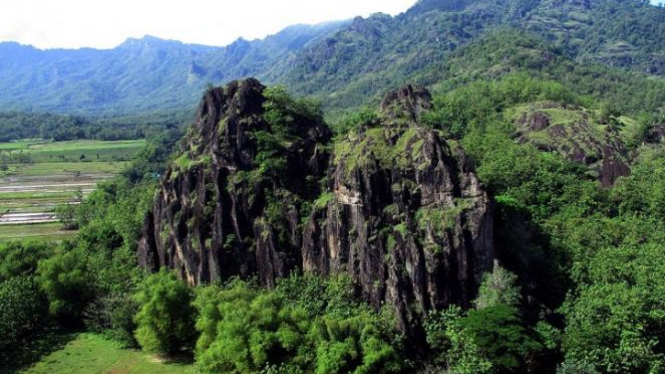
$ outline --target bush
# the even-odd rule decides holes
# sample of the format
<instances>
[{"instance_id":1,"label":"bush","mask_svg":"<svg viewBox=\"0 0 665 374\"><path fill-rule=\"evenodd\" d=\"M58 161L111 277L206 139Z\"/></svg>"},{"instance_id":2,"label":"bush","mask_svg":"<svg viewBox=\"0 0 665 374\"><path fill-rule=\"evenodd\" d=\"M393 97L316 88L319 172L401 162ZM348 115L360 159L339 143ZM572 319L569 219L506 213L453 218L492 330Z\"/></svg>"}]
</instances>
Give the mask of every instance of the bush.
<instances>
[{"instance_id":1,"label":"bush","mask_svg":"<svg viewBox=\"0 0 665 374\"><path fill-rule=\"evenodd\" d=\"M577 361L569 360L561 364L561 365L557 370L557 374L600 374L593 365L584 361Z\"/></svg>"},{"instance_id":2,"label":"bush","mask_svg":"<svg viewBox=\"0 0 665 374\"><path fill-rule=\"evenodd\" d=\"M369 312L360 311L354 317L342 319L331 316L325 316L316 321L310 334L310 338L315 345L316 359L316 374L365 373L393 373L400 372L402 367L402 361L391 341L392 337L385 332L386 325L375 315Z\"/></svg>"},{"instance_id":3,"label":"bush","mask_svg":"<svg viewBox=\"0 0 665 374\"><path fill-rule=\"evenodd\" d=\"M175 273L163 270L146 278L140 285L138 291L134 297L139 309L135 319L137 326L135 333L136 340L144 350L160 354L169 355L191 349L196 338L194 324L196 317L196 311L191 305L193 294L188 285L177 277Z\"/></svg>"},{"instance_id":4,"label":"bush","mask_svg":"<svg viewBox=\"0 0 665 374\"><path fill-rule=\"evenodd\" d=\"M110 311L110 328L107 332L107 336L114 340L115 340L127 347L137 347L138 343L133 334L137 327L134 317L138 312L138 305L134 300L124 295L115 299L114 298Z\"/></svg>"},{"instance_id":5,"label":"bush","mask_svg":"<svg viewBox=\"0 0 665 374\"><path fill-rule=\"evenodd\" d=\"M87 269L85 256L78 251L70 251L61 253L39 263L38 271L40 288L45 292L49 302L49 310L51 314L59 318L66 323L79 323L83 308L92 297L92 284Z\"/></svg>"},{"instance_id":6,"label":"bush","mask_svg":"<svg viewBox=\"0 0 665 374\"><path fill-rule=\"evenodd\" d=\"M250 287L245 282L236 282L230 288L225 290L215 286L204 288L197 296L195 303L200 315L195 327L201 334L196 346L196 354L197 362L202 371L213 373L233 372L238 373L254 373L264 368L293 360L298 361L298 350L305 345L305 334L310 324L308 316L302 309L287 307L285 298L279 293L267 291L259 291Z\"/></svg>"}]
</instances>

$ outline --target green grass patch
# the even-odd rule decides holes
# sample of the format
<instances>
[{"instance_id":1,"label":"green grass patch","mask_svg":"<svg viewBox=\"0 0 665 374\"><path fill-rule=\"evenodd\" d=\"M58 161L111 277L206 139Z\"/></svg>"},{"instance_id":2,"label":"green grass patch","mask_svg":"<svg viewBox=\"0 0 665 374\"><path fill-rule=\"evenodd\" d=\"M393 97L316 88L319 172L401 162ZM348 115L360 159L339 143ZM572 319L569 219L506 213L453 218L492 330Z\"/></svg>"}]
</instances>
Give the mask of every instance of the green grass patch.
<instances>
[{"instance_id":1,"label":"green grass patch","mask_svg":"<svg viewBox=\"0 0 665 374\"><path fill-rule=\"evenodd\" d=\"M20 141L16 141L10 142L0 143L0 151L17 150L23 149L27 149L33 142L24 140Z\"/></svg>"},{"instance_id":2,"label":"green grass patch","mask_svg":"<svg viewBox=\"0 0 665 374\"><path fill-rule=\"evenodd\" d=\"M172 362L165 362L158 358L137 350L122 349L113 342L91 333L82 333L72 336L73 340L69 341L60 349L45 356L33 366L21 372L23 374L98 374L103 373L112 374L184 374L197 373L191 364Z\"/></svg>"},{"instance_id":3,"label":"green grass patch","mask_svg":"<svg viewBox=\"0 0 665 374\"><path fill-rule=\"evenodd\" d=\"M29 141L5 143L1 143L0 150L0 157L8 157L12 155L21 154L28 156L32 163L91 162L128 161L134 158L145 146L145 140L111 141L103 141L82 140L78 141L53 142L45 141Z\"/></svg>"},{"instance_id":4,"label":"green grass patch","mask_svg":"<svg viewBox=\"0 0 665 374\"><path fill-rule=\"evenodd\" d=\"M44 192L38 191L26 191L24 192L14 192L0 193L0 202L4 201L27 200L39 199L46 200L67 200L75 196L75 191L48 191Z\"/></svg>"},{"instance_id":5,"label":"green grass patch","mask_svg":"<svg viewBox=\"0 0 665 374\"><path fill-rule=\"evenodd\" d=\"M20 241L59 241L73 238L77 233L77 231L63 231L61 223L56 222L56 223L32 224L16 225L0 225L0 242L5 241L19 240Z\"/></svg>"},{"instance_id":6,"label":"green grass patch","mask_svg":"<svg viewBox=\"0 0 665 374\"><path fill-rule=\"evenodd\" d=\"M69 174L73 175L80 174L116 174L122 171L128 164L128 162L118 162L107 161L103 162L57 162L9 165L17 167L12 176L37 176L53 174Z\"/></svg>"}]
</instances>

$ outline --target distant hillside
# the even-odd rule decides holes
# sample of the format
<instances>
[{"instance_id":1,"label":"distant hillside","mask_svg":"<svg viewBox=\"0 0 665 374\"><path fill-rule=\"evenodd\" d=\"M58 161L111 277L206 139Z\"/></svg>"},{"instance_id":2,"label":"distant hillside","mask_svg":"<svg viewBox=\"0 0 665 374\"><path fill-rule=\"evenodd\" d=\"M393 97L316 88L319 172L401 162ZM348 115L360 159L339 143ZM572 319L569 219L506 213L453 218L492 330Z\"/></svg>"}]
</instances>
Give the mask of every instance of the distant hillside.
<instances>
[{"instance_id":1,"label":"distant hillside","mask_svg":"<svg viewBox=\"0 0 665 374\"><path fill-rule=\"evenodd\" d=\"M410 9L397 17L379 14L350 21L311 26L293 26L262 40L248 41L241 39L226 47L191 45L149 37L129 40L112 50L53 50L43 51L13 43L0 43L0 110L43 111L92 115L108 115L142 113L193 107L207 83L218 85L238 78L254 76L269 84L283 83L298 95L312 95L321 98L333 116L350 108L376 104L386 90L408 83L432 85L451 79L468 79L471 66L483 67L483 74L497 77L511 70L504 61L493 60L493 64L488 64L489 56L516 48L510 39L502 42L500 51L481 44L495 40L492 36L509 30L537 43L521 61L537 61L540 65L512 66L540 73L542 68L563 65L607 67L643 77L665 77L665 9L636 0L421 0ZM471 44L474 59L465 58L464 53ZM450 65L461 58L467 65ZM505 55L511 61L515 56Z\"/></svg>"},{"instance_id":2,"label":"distant hillside","mask_svg":"<svg viewBox=\"0 0 665 374\"><path fill-rule=\"evenodd\" d=\"M194 106L204 87L209 83L217 84L243 76L259 76L270 81L270 77L282 75L296 52L309 43L338 29L345 23L339 22L313 26L303 25L293 26L262 40L248 41L241 39L226 47L211 47L164 40L149 36L139 39L130 39L114 49L106 50L85 49L75 50L41 50L15 43L0 43L0 110L43 111L94 115L150 112Z\"/></svg>"},{"instance_id":3,"label":"distant hillside","mask_svg":"<svg viewBox=\"0 0 665 374\"><path fill-rule=\"evenodd\" d=\"M319 95L334 108L346 108L362 102L378 101L386 87L394 87L409 82L432 84L438 79L455 75L455 71L439 71L433 74L432 66L440 67L461 47L499 29L513 29L540 40L557 55L582 64L600 64L643 74L665 76L665 10L643 1L589 0L421 0L405 13L395 17L377 14L366 19L358 18L340 31L306 47L300 54L293 69L284 80L290 84L297 93ZM479 61L470 61L475 64L487 59L486 55L477 54ZM485 49L487 55L497 52L493 49ZM423 73L429 71L429 80L424 80Z\"/></svg>"}]
</instances>

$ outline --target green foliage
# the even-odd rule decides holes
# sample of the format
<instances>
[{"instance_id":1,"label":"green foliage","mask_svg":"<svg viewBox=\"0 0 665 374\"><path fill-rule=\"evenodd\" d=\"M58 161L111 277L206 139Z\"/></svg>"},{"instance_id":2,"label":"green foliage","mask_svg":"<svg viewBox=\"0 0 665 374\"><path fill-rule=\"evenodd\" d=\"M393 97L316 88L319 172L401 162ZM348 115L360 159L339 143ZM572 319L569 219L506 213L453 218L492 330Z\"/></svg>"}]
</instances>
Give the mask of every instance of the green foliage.
<instances>
[{"instance_id":1,"label":"green foliage","mask_svg":"<svg viewBox=\"0 0 665 374\"><path fill-rule=\"evenodd\" d=\"M501 128L502 124L498 123L484 133L478 131L471 133L462 140L468 152L479 162L477 171L480 178L494 194L514 198L533 215L536 221L541 221L557 215L572 216L585 216L595 211L602 197L595 181L590 178L583 167L566 161L556 154L541 152L527 144L515 144Z\"/></svg>"},{"instance_id":2,"label":"green foliage","mask_svg":"<svg viewBox=\"0 0 665 374\"><path fill-rule=\"evenodd\" d=\"M505 373L518 372L525 362L530 359L543 349L542 345L534 338L529 330L524 327L516 309L501 304L478 310L471 310L466 317L462 318L459 322L463 329L472 336L479 349L492 363L497 373Z\"/></svg>"},{"instance_id":3,"label":"green foliage","mask_svg":"<svg viewBox=\"0 0 665 374\"><path fill-rule=\"evenodd\" d=\"M610 247L600 250L589 259L589 267L588 278L579 286L575 296L567 301L565 309L567 320L564 348L568 357L577 360L584 360L609 373L643 373L654 369L663 356L663 352L658 343L665 334L665 321L662 280L665 275L665 266L661 243L655 242L643 245L624 245L617 248Z\"/></svg>"},{"instance_id":4,"label":"green foliage","mask_svg":"<svg viewBox=\"0 0 665 374\"><path fill-rule=\"evenodd\" d=\"M47 306L38 286L32 277L18 276L0 282L0 349L5 349L17 344L19 344L19 339L42 323L46 313Z\"/></svg>"},{"instance_id":5,"label":"green foliage","mask_svg":"<svg viewBox=\"0 0 665 374\"><path fill-rule=\"evenodd\" d=\"M191 349L196 338L194 327L194 322L196 318L196 310L190 305L193 299L193 291L173 273L162 270L148 277L140 284L134 297L138 305L139 310L135 317L136 327L135 336L142 349L164 355L168 355Z\"/></svg>"},{"instance_id":6,"label":"green foliage","mask_svg":"<svg viewBox=\"0 0 665 374\"><path fill-rule=\"evenodd\" d=\"M434 356L434 362L450 373L465 374L487 374L492 372L493 365L481 351L474 338L460 323L463 314L459 307L452 306L445 311L431 311L424 323L427 343Z\"/></svg>"},{"instance_id":7,"label":"green foliage","mask_svg":"<svg viewBox=\"0 0 665 374\"><path fill-rule=\"evenodd\" d=\"M126 347L138 347L138 343L133 335L137 327L134 317L138 312L138 303L126 293L121 295L115 295L105 298L110 305L107 306L102 310L109 313L108 320L107 330L104 331L106 336Z\"/></svg>"},{"instance_id":8,"label":"green foliage","mask_svg":"<svg viewBox=\"0 0 665 374\"><path fill-rule=\"evenodd\" d=\"M276 291L259 290L241 281L231 282L227 287L211 286L200 289L194 304L199 312L196 327L200 334L196 347L196 357L199 368L206 373L233 372L237 373L268 372L366 373L381 372L397 372L401 368L394 340L394 332L387 326L384 318L355 303L350 293L347 280L340 279L324 282L314 276L292 277L280 281Z\"/></svg>"},{"instance_id":9,"label":"green foliage","mask_svg":"<svg viewBox=\"0 0 665 374\"><path fill-rule=\"evenodd\" d=\"M428 121L434 126L442 128L455 137L460 138L473 129L485 130L487 122L495 118L497 114L510 107L522 103L550 100L564 104L579 104L580 100L559 82L535 78L525 73L515 73L507 75L496 81L477 81L441 95L435 96L434 102L436 111L429 115Z\"/></svg>"},{"instance_id":10,"label":"green foliage","mask_svg":"<svg viewBox=\"0 0 665 374\"><path fill-rule=\"evenodd\" d=\"M285 87L281 86L273 86L265 89L263 93L266 100L264 104L264 117L271 127L272 133L283 139L287 139L292 136L303 136L299 131L303 129L303 125L307 123L323 123L323 113L319 102L310 98L304 98L294 99L288 93Z\"/></svg>"},{"instance_id":11,"label":"green foliage","mask_svg":"<svg viewBox=\"0 0 665 374\"><path fill-rule=\"evenodd\" d=\"M402 364L398 355L387 336L382 331L381 321L370 313L365 312L346 319L341 319L330 316L325 316L315 321L311 333L311 337L316 347L316 366L315 370L316 374L369 373L387 373L400 372Z\"/></svg>"},{"instance_id":12,"label":"green foliage","mask_svg":"<svg viewBox=\"0 0 665 374\"><path fill-rule=\"evenodd\" d=\"M197 329L201 332L196 351L197 362L202 371L213 373L229 372L244 373L256 372L266 366L280 363L294 357L304 342L304 334L308 327L309 322L303 310L285 307L286 301L282 295L277 293L261 292L250 288L242 282L238 282L226 291L212 286L202 291L197 297L195 304L201 315L196 324Z\"/></svg>"},{"instance_id":13,"label":"green foliage","mask_svg":"<svg viewBox=\"0 0 665 374\"><path fill-rule=\"evenodd\" d=\"M257 147L257 153L254 159L255 166L259 175L267 177L277 177L286 170L286 160L282 154L284 147L274 134L264 131L257 131L252 133L252 137L256 143Z\"/></svg>"},{"instance_id":14,"label":"green foliage","mask_svg":"<svg viewBox=\"0 0 665 374\"><path fill-rule=\"evenodd\" d=\"M501 304L516 308L520 307L521 295L521 288L518 284L518 280L517 275L508 271L497 264L491 273L486 273L481 284L477 298L474 302L476 308L479 309L496 306Z\"/></svg>"},{"instance_id":15,"label":"green foliage","mask_svg":"<svg viewBox=\"0 0 665 374\"><path fill-rule=\"evenodd\" d=\"M332 314L344 317L350 316L354 310L358 305L354 295L353 285L351 279L347 276L341 275L324 280L320 277L312 274L300 275L294 274L290 276L279 280L277 290L285 295L291 304L305 309L309 315L317 316L324 314Z\"/></svg>"},{"instance_id":16,"label":"green foliage","mask_svg":"<svg viewBox=\"0 0 665 374\"><path fill-rule=\"evenodd\" d=\"M6 142L24 139L45 139L59 141L82 140L82 139L112 141L119 140L141 139L154 133L159 133L180 123L189 114L183 111L149 115L137 115L130 117L105 117L101 118L97 116L85 117L69 115L63 115L48 113L8 112L0 113L0 142Z\"/></svg>"},{"instance_id":17,"label":"green foliage","mask_svg":"<svg viewBox=\"0 0 665 374\"><path fill-rule=\"evenodd\" d=\"M21 242L0 243L0 283L19 276L33 276L37 269L39 261L47 258L52 255L55 249L54 245L49 243L31 242L22 243Z\"/></svg>"},{"instance_id":18,"label":"green foliage","mask_svg":"<svg viewBox=\"0 0 665 374\"><path fill-rule=\"evenodd\" d=\"M378 117L376 111L368 107L364 107L356 111L354 111L346 115L332 125L333 132L337 135L344 135L353 130L356 130L361 127L371 125Z\"/></svg>"},{"instance_id":19,"label":"green foliage","mask_svg":"<svg viewBox=\"0 0 665 374\"><path fill-rule=\"evenodd\" d=\"M92 298L91 279L85 259L82 253L78 251L67 251L56 255L40 262L37 270L40 286L48 298L50 313L68 323L76 322L80 319L84 306Z\"/></svg>"},{"instance_id":20,"label":"green foliage","mask_svg":"<svg viewBox=\"0 0 665 374\"><path fill-rule=\"evenodd\" d=\"M561 366L557 370L557 374L600 374L593 365L584 361L574 361L568 360L561 364Z\"/></svg>"},{"instance_id":21,"label":"green foliage","mask_svg":"<svg viewBox=\"0 0 665 374\"><path fill-rule=\"evenodd\" d=\"M634 165L630 176L620 179L613 190L612 195L613 200L619 203L619 209L622 214L642 214L665 220L665 155L662 150L655 150L643 149L640 157Z\"/></svg>"}]
</instances>

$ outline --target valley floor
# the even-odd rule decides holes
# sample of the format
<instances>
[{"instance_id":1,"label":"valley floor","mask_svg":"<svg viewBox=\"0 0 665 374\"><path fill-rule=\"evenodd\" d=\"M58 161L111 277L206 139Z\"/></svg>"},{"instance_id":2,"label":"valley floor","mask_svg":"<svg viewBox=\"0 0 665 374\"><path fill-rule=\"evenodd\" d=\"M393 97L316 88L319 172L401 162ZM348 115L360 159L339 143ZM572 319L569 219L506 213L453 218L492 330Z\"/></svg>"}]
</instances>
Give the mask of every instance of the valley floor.
<instances>
[{"instance_id":1,"label":"valley floor","mask_svg":"<svg viewBox=\"0 0 665 374\"><path fill-rule=\"evenodd\" d=\"M5 143L0 143L0 241L13 240L63 240L75 235L75 231L63 231L54 212L56 206L67 203L76 204L96 188L98 183L113 177L119 173L127 164L145 145L145 140L117 141L76 141L54 142L39 140L30 140Z\"/></svg>"}]
</instances>

